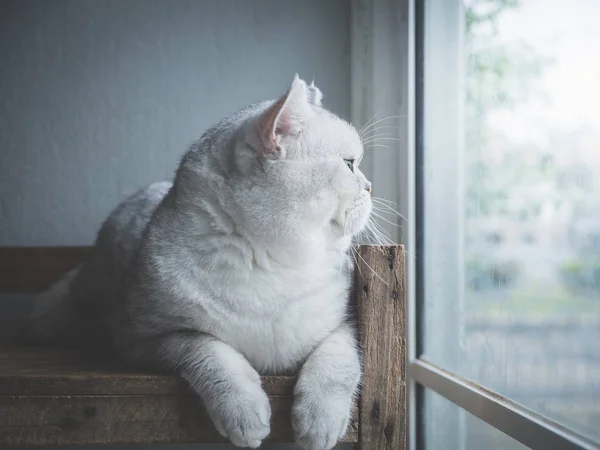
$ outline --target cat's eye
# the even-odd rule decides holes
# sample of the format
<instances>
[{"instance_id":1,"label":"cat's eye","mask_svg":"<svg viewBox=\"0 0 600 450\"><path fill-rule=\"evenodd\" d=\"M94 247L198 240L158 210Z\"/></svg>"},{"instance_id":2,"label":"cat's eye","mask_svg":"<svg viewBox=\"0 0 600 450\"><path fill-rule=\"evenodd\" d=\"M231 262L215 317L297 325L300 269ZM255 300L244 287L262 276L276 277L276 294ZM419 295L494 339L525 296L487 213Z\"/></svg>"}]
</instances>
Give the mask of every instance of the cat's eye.
<instances>
[{"instance_id":1,"label":"cat's eye","mask_svg":"<svg viewBox=\"0 0 600 450\"><path fill-rule=\"evenodd\" d=\"M344 161L348 168L353 172L354 172L354 164L355 160L353 159L344 159Z\"/></svg>"}]
</instances>

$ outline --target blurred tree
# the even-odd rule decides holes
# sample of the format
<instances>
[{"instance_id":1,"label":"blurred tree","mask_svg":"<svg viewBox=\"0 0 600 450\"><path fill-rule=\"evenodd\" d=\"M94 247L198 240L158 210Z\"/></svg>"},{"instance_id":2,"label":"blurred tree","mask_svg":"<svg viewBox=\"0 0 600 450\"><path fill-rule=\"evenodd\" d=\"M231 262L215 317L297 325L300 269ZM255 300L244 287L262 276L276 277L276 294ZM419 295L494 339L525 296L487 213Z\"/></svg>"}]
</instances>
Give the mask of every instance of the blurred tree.
<instances>
[{"instance_id":1,"label":"blurred tree","mask_svg":"<svg viewBox=\"0 0 600 450\"><path fill-rule=\"evenodd\" d=\"M506 192L507 185L514 185L515 164L519 164L519 154L506 155L495 163L492 171L489 166L489 158L485 158L486 151L490 152L490 131L486 124L489 112L504 109L511 109L516 105L529 99L536 93L534 82L541 74L548 61L541 57L530 45L522 41L510 42L500 39L498 26L500 18L508 12L518 10L521 4L521 0L465 0L465 33L466 73L465 124L466 202L466 216L485 216L507 209L505 204L509 197ZM497 137L496 141L502 145L503 137Z\"/></svg>"}]
</instances>

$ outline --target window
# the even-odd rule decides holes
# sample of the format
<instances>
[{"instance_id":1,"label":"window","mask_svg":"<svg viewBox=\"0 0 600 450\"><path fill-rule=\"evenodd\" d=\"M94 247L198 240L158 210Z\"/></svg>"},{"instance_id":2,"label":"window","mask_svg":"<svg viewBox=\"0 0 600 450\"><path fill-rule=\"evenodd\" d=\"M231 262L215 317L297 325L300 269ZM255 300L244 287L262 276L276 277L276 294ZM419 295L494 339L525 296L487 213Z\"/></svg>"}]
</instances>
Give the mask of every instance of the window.
<instances>
[{"instance_id":1,"label":"window","mask_svg":"<svg viewBox=\"0 0 600 450\"><path fill-rule=\"evenodd\" d=\"M455 404L433 391L425 391L423 400L425 405L423 421L424 430L423 437L423 447L434 449L450 449L449 443L454 444L454 449L471 450L499 449L504 450L526 450L527 447L515 440L473 415L466 412ZM456 418L460 426L456 427L457 423L449 418Z\"/></svg>"},{"instance_id":2,"label":"window","mask_svg":"<svg viewBox=\"0 0 600 450\"><path fill-rule=\"evenodd\" d=\"M551 1L543 0L426 0L414 2L416 41L416 252L416 279L414 335L417 344L409 367L415 384L416 435L411 438L418 448L439 450L537 448L541 449L600 448L600 112L600 3L596 0Z\"/></svg>"}]
</instances>

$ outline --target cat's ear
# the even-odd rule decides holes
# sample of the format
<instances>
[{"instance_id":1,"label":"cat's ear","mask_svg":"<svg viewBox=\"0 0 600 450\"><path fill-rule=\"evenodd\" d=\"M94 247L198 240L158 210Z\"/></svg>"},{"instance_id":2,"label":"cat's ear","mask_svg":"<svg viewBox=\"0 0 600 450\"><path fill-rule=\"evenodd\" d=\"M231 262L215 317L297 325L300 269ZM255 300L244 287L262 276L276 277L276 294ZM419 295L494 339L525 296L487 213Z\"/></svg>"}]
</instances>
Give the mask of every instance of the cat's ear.
<instances>
[{"instance_id":1,"label":"cat's ear","mask_svg":"<svg viewBox=\"0 0 600 450\"><path fill-rule=\"evenodd\" d=\"M301 131L303 125L312 112L310 107L309 98L309 88L304 81L296 75L289 90L269 107L258 120L257 129L261 142L263 151L265 156L270 159L276 159L280 157L283 150L281 147L281 138L285 136L294 135Z\"/></svg>"},{"instance_id":2,"label":"cat's ear","mask_svg":"<svg viewBox=\"0 0 600 450\"><path fill-rule=\"evenodd\" d=\"M308 90L309 102L314 105L318 106L322 106L322 101L323 95L319 88L315 86L314 81L314 79L308 87Z\"/></svg>"}]
</instances>

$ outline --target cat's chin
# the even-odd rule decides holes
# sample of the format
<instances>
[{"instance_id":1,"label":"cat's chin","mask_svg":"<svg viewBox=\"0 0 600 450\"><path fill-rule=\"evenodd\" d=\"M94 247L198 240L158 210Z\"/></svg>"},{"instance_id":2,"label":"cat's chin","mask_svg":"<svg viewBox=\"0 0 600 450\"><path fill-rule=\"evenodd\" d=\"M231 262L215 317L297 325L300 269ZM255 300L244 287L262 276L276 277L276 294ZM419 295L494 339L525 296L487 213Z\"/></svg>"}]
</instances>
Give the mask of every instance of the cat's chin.
<instances>
[{"instance_id":1,"label":"cat's chin","mask_svg":"<svg viewBox=\"0 0 600 450\"><path fill-rule=\"evenodd\" d=\"M351 210L348 211L346 220L345 233L346 235L354 237L358 235L366 229L371 215L372 207L370 199L367 197L363 197L355 203Z\"/></svg>"}]
</instances>

